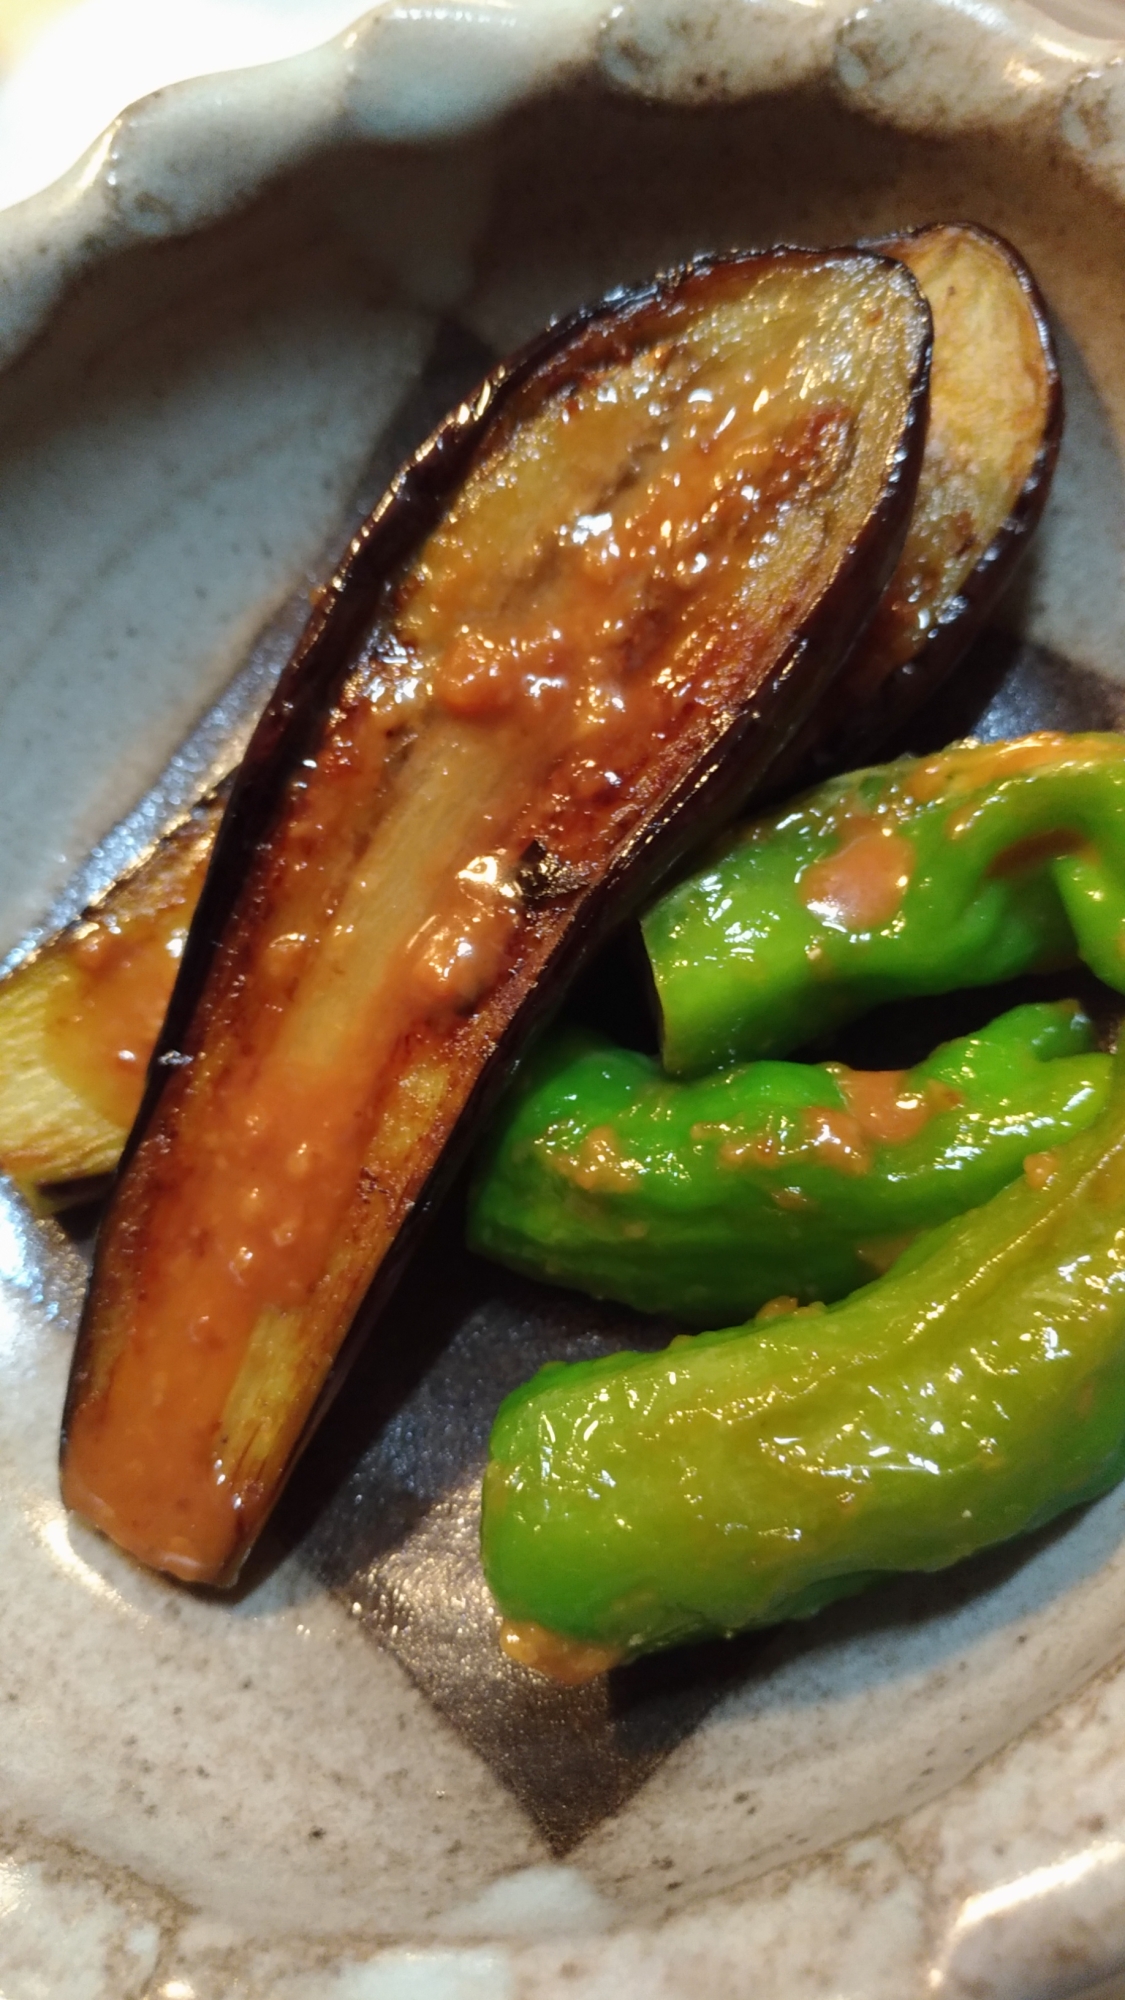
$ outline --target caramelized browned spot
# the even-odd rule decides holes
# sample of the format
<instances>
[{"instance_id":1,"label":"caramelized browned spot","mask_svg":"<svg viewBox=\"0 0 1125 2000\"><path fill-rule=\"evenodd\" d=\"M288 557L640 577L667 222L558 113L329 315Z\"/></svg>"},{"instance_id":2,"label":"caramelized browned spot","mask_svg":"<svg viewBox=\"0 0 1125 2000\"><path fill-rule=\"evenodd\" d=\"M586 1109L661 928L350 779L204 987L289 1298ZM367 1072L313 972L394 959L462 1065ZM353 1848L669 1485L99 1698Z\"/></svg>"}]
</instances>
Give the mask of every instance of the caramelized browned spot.
<instances>
[{"instance_id":1,"label":"caramelized browned spot","mask_svg":"<svg viewBox=\"0 0 1125 2000\"><path fill-rule=\"evenodd\" d=\"M804 1107L796 1119L774 1116L759 1130L747 1133L725 1125L696 1125L692 1138L720 1135L719 1163L728 1167L782 1168L802 1158L858 1177L870 1171L878 1146L905 1143L917 1136L933 1116L961 1105L961 1093L937 1080L929 1080L921 1087L908 1084L906 1071L869 1072L852 1070L841 1064L825 1064L845 1100L843 1107ZM814 1206L800 1188L779 1189L772 1198L779 1207L795 1210Z\"/></svg>"},{"instance_id":2,"label":"caramelized browned spot","mask_svg":"<svg viewBox=\"0 0 1125 2000\"><path fill-rule=\"evenodd\" d=\"M868 1137L880 1144L905 1143L919 1134L934 1115L961 1106L964 1097L953 1087L934 1079L926 1081L921 1087L908 1084L906 1071L863 1071L851 1069L841 1064L826 1065L834 1077L850 1112Z\"/></svg>"},{"instance_id":3,"label":"caramelized browned spot","mask_svg":"<svg viewBox=\"0 0 1125 2000\"><path fill-rule=\"evenodd\" d=\"M976 794L1003 782L1006 778L1063 761L1068 751L1076 748L1084 762L1114 754L1087 737L1076 740L1061 732L1043 731L986 746L970 741L917 763L910 777L910 794L920 805L939 800L955 801L969 793Z\"/></svg>"},{"instance_id":4,"label":"caramelized browned spot","mask_svg":"<svg viewBox=\"0 0 1125 2000\"><path fill-rule=\"evenodd\" d=\"M551 1149L548 1154L550 1164L555 1171L587 1193L626 1192L635 1187L639 1178L639 1169L636 1163L623 1156L618 1135L611 1126L599 1126L586 1132L576 1152L565 1153Z\"/></svg>"}]
</instances>

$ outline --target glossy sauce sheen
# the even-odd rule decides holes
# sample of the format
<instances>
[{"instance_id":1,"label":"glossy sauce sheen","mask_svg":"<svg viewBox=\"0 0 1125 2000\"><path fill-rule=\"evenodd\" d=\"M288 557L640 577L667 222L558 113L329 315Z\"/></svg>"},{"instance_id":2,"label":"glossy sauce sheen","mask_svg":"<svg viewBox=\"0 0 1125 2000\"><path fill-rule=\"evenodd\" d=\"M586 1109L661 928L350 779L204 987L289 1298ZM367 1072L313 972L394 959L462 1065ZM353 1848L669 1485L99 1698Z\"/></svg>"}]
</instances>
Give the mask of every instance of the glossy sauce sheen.
<instances>
[{"instance_id":1,"label":"glossy sauce sheen","mask_svg":"<svg viewBox=\"0 0 1125 2000\"><path fill-rule=\"evenodd\" d=\"M962 1101L959 1092L932 1078L920 1089L909 1084L907 1071L858 1071L841 1064L824 1064L843 1097L843 1107L806 1106L795 1118L782 1116L755 1133L739 1133L725 1126L710 1128L717 1134L729 1133L719 1145L718 1162L725 1167L774 1168L809 1159L855 1177L870 1172L879 1146L904 1144L919 1135L934 1115L957 1107ZM606 1178L578 1181L582 1186L599 1191L623 1186ZM802 1205L798 1190L782 1190L790 1198L782 1206ZM710 1136L707 1126L695 1126L692 1137ZM597 1136L593 1131L586 1138L585 1147Z\"/></svg>"},{"instance_id":2,"label":"glossy sauce sheen","mask_svg":"<svg viewBox=\"0 0 1125 2000\"><path fill-rule=\"evenodd\" d=\"M662 1016L662 1062L671 1073L696 1074L729 1062L784 1055L886 1000L994 983L1072 962L1076 952L1107 985L1120 986L1125 947L1116 898L1124 737L1115 734L1042 734L986 747L968 741L930 758L850 773L749 824L701 870L654 903L641 921Z\"/></svg>"},{"instance_id":3,"label":"glossy sauce sheen","mask_svg":"<svg viewBox=\"0 0 1125 2000\"><path fill-rule=\"evenodd\" d=\"M68 1417L64 1497L142 1559L191 1580L229 1579L268 1508L345 1333L500 1036L580 898L707 750L810 612L887 483L924 355L925 317L905 274L869 259L776 259L747 279L736 265L685 285L683 299L574 374L514 398L442 522L393 582L313 751L289 778L281 808L217 952L184 1052L192 1059L166 1083L105 1230Z\"/></svg>"},{"instance_id":4,"label":"glossy sauce sheen","mask_svg":"<svg viewBox=\"0 0 1125 2000\"><path fill-rule=\"evenodd\" d=\"M807 909L830 927L858 934L887 925L898 913L914 867L915 853L908 839L886 822L858 820L844 827L837 851L810 866L800 881L800 896Z\"/></svg>"},{"instance_id":5,"label":"glossy sauce sheen","mask_svg":"<svg viewBox=\"0 0 1125 2000\"><path fill-rule=\"evenodd\" d=\"M51 1066L71 1088L94 1104L102 1115L126 1132L139 1108L147 1064L161 1024L208 859L205 851L179 882L180 898L119 925L95 921L83 927L69 949L66 975L59 984L45 1023L46 1051Z\"/></svg>"}]
</instances>

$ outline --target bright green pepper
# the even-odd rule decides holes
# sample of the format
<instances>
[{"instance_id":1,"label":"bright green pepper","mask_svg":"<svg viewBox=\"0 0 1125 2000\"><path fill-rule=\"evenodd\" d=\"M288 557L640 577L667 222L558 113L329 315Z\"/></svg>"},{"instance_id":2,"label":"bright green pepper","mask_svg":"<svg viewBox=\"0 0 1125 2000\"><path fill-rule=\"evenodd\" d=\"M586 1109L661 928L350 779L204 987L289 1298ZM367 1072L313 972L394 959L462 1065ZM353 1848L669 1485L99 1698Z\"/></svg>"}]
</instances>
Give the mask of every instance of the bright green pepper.
<instances>
[{"instance_id":1,"label":"bright green pepper","mask_svg":"<svg viewBox=\"0 0 1125 2000\"><path fill-rule=\"evenodd\" d=\"M1015 1008L979 1034L947 1044L911 1071L867 1073L831 1066L763 1061L691 1082L669 1081L652 1059L573 1028L548 1038L503 1110L469 1198L470 1247L528 1273L703 1326L746 1317L780 1294L798 1301L838 1299L892 1263L909 1238L985 1201L1020 1173L1026 1155L1059 1144L1094 1121L1108 1094L1110 1057L1094 1054L1091 1024L1074 1002Z\"/></svg>"},{"instance_id":2,"label":"bright green pepper","mask_svg":"<svg viewBox=\"0 0 1125 2000\"><path fill-rule=\"evenodd\" d=\"M1125 991L1125 736L1044 734L1000 745L961 745L925 761L907 760L840 778L738 833L714 861L659 900L642 923L661 1010L664 1067L688 1075L732 1061L785 1054L886 1000L1002 981L1025 972L1073 962L1076 952L1109 986Z\"/></svg>"},{"instance_id":3,"label":"bright green pepper","mask_svg":"<svg viewBox=\"0 0 1125 2000\"><path fill-rule=\"evenodd\" d=\"M893 1271L837 1306L710 1335L681 1336L660 1354L626 1354L545 1369L503 1403L495 1424L484 1493L483 1552L487 1578L505 1615L623 1656L806 1613L890 1570L934 1570L1037 1525L1114 1484L1125 1471L1125 1056L1118 1056L1107 1110L1036 1172L913 1247Z\"/></svg>"}]
</instances>

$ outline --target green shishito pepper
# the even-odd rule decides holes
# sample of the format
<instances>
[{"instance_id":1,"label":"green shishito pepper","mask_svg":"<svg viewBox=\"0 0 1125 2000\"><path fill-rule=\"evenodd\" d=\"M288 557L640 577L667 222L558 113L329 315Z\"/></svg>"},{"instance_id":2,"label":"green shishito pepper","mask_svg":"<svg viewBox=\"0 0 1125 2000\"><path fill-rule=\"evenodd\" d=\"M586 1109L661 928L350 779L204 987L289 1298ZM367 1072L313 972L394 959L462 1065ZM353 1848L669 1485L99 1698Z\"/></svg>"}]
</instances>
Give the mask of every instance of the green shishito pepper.
<instances>
[{"instance_id":1,"label":"green shishito pepper","mask_svg":"<svg viewBox=\"0 0 1125 2000\"><path fill-rule=\"evenodd\" d=\"M887 1000L1003 981L1029 971L1070 963L1077 953L1109 985L1125 991L1125 737L1110 734L1040 735L1003 745L958 745L936 756L850 774L743 828L712 862L655 903L642 925L661 1011L663 1061L670 1073L688 1075L734 1061L783 1055Z\"/></svg>"},{"instance_id":2,"label":"green shishito pepper","mask_svg":"<svg viewBox=\"0 0 1125 2000\"><path fill-rule=\"evenodd\" d=\"M1107 1100L1110 1057L1094 1054L1091 1024L1073 1001L1017 1007L976 1035L947 1044L910 1072L856 1072L837 1066L762 1061L687 1083L667 1079L653 1060L573 1027L547 1038L500 1117L470 1195L467 1230L471 1247L525 1272L702 1326L745 1318L779 1294L798 1302L838 1299L889 1266L911 1237L985 1201L1019 1174L1026 1155L1052 1147L1090 1124Z\"/></svg>"},{"instance_id":3,"label":"green shishito pepper","mask_svg":"<svg viewBox=\"0 0 1125 2000\"><path fill-rule=\"evenodd\" d=\"M504 1402L495 1423L485 1484L482 1541L486 1574L502 1612L520 1627L596 1649L593 1663L807 1613L891 1570L934 1570L1037 1525L1114 1484L1125 1471L1125 1056L1117 1056L1108 1106L1094 1125L988 1203L916 1244L892 1271L838 1305L723 1332L679 1337L666 1351L549 1366Z\"/></svg>"}]
</instances>

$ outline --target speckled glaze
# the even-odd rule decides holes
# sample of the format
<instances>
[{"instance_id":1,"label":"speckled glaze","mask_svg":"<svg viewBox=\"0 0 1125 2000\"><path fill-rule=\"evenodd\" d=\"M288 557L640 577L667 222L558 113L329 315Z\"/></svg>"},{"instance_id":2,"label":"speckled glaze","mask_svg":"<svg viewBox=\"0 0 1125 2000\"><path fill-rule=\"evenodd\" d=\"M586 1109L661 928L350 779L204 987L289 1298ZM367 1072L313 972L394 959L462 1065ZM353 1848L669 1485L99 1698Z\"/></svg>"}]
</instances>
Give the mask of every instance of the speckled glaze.
<instances>
[{"instance_id":1,"label":"speckled glaze","mask_svg":"<svg viewBox=\"0 0 1125 2000\"><path fill-rule=\"evenodd\" d=\"M1125 33L1114 43L1114 0L1057 0L1055 15L971 0L475 0L464 6L385 4L313 56L167 90L126 113L64 182L0 218L0 952L65 904L68 882L244 664L278 604L311 582L445 316L504 351L556 311L700 248L849 238L968 215L1008 233L1035 267L1060 328L1070 426L1042 540L1003 612L1009 627L1125 683ZM933 1595L909 1583L777 1636L622 1808L557 1860L513 1796L294 1552L228 1602L165 1587L65 1520L55 1495L55 1436L83 1264L60 1229L33 1224L10 1195L0 1205L0 1990L6 2000L657 2000L703 1990L718 2000L1048 2000L1125 1991L1125 1492ZM177 768L185 798L229 737L211 721Z\"/></svg>"}]
</instances>

